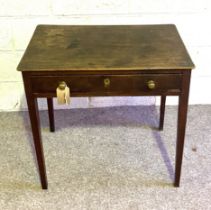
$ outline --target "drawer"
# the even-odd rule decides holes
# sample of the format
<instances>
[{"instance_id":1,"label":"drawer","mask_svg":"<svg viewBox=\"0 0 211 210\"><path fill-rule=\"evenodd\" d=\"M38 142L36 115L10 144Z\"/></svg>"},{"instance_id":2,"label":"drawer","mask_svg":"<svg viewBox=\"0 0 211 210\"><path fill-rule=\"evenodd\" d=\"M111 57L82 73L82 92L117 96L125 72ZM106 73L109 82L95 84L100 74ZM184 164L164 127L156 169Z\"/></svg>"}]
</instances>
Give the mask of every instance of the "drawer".
<instances>
[{"instance_id":1,"label":"drawer","mask_svg":"<svg viewBox=\"0 0 211 210\"><path fill-rule=\"evenodd\" d=\"M35 76L31 78L32 91L35 93L55 93L58 86L60 82L64 81L70 89L71 93L77 93L84 93L84 95L110 95L116 95L134 95L138 95L138 93L152 93L157 92L157 93L169 91L174 90L180 90L181 85L182 75L178 74L133 74L131 75L75 75L53 76Z\"/></svg>"}]
</instances>

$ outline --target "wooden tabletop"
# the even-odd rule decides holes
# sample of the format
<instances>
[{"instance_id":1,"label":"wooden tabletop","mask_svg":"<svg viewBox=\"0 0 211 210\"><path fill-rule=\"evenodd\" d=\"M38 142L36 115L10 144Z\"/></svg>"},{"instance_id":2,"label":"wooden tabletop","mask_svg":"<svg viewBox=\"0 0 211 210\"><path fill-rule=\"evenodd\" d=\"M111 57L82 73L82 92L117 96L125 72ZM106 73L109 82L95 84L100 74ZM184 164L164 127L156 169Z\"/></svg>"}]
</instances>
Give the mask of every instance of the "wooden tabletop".
<instances>
[{"instance_id":1,"label":"wooden tabletop","mask_svg":"<svg viewBox=\"0 0 211 210\"><path fill-rule=\"evenodd\" d=\"M51 25L38 25L26 50L17 68L20 71L48 71L71 70L143 70L178 69L190 69L194 68L194 65L179 35L175 25L135 25L113 26L85 26Z\"/></svg>"}]
</instances>

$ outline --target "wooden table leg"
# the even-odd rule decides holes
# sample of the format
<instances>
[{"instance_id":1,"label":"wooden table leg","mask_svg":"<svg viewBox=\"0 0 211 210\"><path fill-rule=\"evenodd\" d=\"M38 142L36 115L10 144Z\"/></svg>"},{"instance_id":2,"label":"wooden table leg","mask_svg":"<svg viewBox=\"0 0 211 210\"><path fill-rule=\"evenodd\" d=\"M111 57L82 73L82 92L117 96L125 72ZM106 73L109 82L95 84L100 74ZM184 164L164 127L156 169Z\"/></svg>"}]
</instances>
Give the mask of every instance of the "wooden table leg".
<instances>
[{"instance_id":1,"label":"wooden table leg","mask_svg":"<svg viewBox=\"0 0 211 210\"><path fill-rule=\"evenodd\" d=\"M182 84L182 89L181 93L179 97L178 118L177 134L176 151L176 155L175 174L175 180L174 185L179 188L181 172L183 153L184 145L185 133L187 117L188 104L189 88L191 71L186 71L188 72L184 72Z\"/></svg>"},{"instance_id":2,"label":"wooden table leg","mask_svg":"<svg viewBox=\"0 0 211 210\"><path fill-rule=\"evenodd\" d=\"M43 149L42 141L41 136L40 125L39 114L37 98L32 94L30 83L30 79L29 79L26 74L26 77L23 73L23 77L25 89L26 98L28 106L29 114L31 125L33 138L37 161L42 189L47 189L48 187L46 172L44 156Z\"/></svg>"},{"instance_id":3,"label":"wooden table leg","mask_svg":"<svg viewBox=\"0 0 211 210\"><path fill-rule=\"evenodd\" d=\"M50 131L53 132L55 131L54 117L53 102L53 98L47 98L48 111L49 119Z\"/></svg>"},{"instance_id":4,"label":"wooden table leg","mask_svg":"<svg viewBox=\"0 0 211 210\"><path fill-rule=\"evenodd\" d=\"M160 113L160 119L159 126L159 130L163 130L164 119L165 111L166 96L164 95L162 95L161 98Z\"/></svg>"},{"instance_id":5,"label":"wooden table leg","mask_svg":"<svg viewBox=\"0 0 211 210\"><path fill-rule=\"evenodd\" d=\"M31 97L27 97L27 99L29 114L31 123L33 138L35 149L37 160L39 171L40 178L42 187L42 189L47 189L47 179L46 175L45 162L44 158L42 142L41 135L40 126L38 109L37 98Z\"/></svg>"}]
</instances>

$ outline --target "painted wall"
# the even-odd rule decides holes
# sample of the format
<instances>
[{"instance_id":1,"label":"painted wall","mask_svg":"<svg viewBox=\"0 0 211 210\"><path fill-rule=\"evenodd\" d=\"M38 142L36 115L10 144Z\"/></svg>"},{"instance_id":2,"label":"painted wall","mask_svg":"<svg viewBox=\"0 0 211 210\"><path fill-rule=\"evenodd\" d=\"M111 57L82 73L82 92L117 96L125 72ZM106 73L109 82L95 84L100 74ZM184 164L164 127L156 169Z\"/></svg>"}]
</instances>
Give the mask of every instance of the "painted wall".
<instances>
[{"instance_id":1,"label":"painted wall","mask_svg":"<svg viewBox=\"0 0 211 210\"><path fill-rule=\"evenodd\" d=\"M211 104L211 98L211 26L210 22L211 16L211 1L207 0L178 0L176 1L166 0L94 0L90 1L86 0L65 0L61 1L55 0L0 0L0 111L21 110L26 109L26 104L21 75L20 73L16 71L16 67L26 47L37 24L148 24L171 23L175 23L197 68L193 71L192 78L190 98L190 104ZM124 98L119 97L115 98L74 98L70 107L90 107L120 105L135 105L139 104L144 105L155 104L159 104L159 98L151 97L128 97ZM168 97L167 104L177 104L177 97ZM39 102L40 107L46 109L46 102L42 98ZM57 108L68 108L64 107L57 106Z\"/></svg>"}]
</instances>

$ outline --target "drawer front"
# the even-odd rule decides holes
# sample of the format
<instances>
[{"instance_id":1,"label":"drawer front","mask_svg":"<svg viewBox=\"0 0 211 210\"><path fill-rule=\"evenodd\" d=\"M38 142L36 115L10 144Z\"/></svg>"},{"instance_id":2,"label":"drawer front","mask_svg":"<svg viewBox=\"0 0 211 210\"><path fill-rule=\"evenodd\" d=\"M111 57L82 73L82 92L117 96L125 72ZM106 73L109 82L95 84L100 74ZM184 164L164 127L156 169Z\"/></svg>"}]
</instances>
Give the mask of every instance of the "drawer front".
<instances>
[{"instance_id":1,"label":"drawer front","mask_svg":"<svg viewBox=\"0 0 211 210\"><path fill-rule=\"evenodd\" d=\"M37 76L31 78L32 90L35 93L56 93L56 89L60 82L64 81L70 89L71 93L80 95L79 93L86 95L110 95L116 95L128 95L126 94L134 95L138 95L138 93L157 93L169 91L179 91L181 86L182 75L178 74L134 74L132 75L81 75L53 76L47 76L35 77Z\"/></svg>"}]
</instances>

